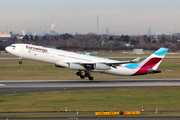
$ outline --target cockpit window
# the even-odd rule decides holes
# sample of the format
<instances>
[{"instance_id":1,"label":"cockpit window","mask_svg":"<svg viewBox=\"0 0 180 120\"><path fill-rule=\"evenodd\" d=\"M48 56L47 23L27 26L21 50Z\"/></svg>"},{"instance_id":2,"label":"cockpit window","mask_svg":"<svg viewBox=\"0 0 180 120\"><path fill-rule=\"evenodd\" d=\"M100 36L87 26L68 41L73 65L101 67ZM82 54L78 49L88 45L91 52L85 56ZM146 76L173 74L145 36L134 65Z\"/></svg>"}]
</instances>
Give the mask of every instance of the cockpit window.
<instances>
[{"instance_id":1,"label":"cockpit window","mask_svg":"<svg viewBox=\"0 0 180 120\"><path fill-rule=\"evenodd\" d=\"M14 44L13 46L12 44L11 47L15 48Z\"/></svg>"}]
</instances>

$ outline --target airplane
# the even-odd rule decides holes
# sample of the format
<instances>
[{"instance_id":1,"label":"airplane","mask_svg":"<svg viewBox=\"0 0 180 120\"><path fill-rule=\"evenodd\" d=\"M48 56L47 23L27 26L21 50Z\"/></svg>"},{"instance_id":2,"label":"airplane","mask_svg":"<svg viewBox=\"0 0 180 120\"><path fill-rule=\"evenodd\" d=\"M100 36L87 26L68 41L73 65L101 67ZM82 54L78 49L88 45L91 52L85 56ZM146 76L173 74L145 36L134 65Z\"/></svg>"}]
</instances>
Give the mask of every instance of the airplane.
<instances>
[{"instance_id":1,"label":"airplane","mask_svg":"<svg viewBox=\"0 0 180 120\"><path fill-rule=\"evenodd\" d=\"M137 63L134 62L138 62L140 58L139 57L133 60L129 61L118 61L104 58L87 55L75 53L76 52L69 52L67 51L50 48L30 44L18 43L17 44L13 44L5 48L8 52L16 56L20 57L19 65L20 64L22 64L22 59L27 59L44 62L53 64L57 67L69 68L70 69L74 70L78 70L78 72L76 72L76 75L83 79L88 76L89 80L95 79L91 76L90 72L97 72L114 75L123 76L127 76L142 75L147 74L160 73L164 71L159 69L158 68L158 67L162 61L169 49L165 48L161 48L159 49L151 55L141 62Z\"/></svg>"}]
</instances>

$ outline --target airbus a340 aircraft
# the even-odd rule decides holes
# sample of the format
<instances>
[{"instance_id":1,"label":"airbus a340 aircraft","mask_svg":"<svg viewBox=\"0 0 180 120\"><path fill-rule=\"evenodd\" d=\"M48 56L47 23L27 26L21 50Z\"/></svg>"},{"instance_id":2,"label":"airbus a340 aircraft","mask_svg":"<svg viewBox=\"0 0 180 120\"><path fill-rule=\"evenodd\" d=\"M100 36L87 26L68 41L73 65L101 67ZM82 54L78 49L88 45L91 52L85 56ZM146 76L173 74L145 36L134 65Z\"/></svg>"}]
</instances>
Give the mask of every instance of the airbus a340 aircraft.
<instances>
[{"instance_id":1,"label":"airbus a340 aircraft","mask_svg":"<svg viewBox=\"0 0 180 120\"><path fill-rule=\"evenodd\" d=\"M121 76L122 75L127 76L140 75L152 73L160 73L163 71L158 69L158 67L163 59L168 50L167 48L161 48L141 62L137 63L133 63L139 61L140 58L136 58L135 60L129 61L119 61L113 60L87 55L80 54L72 52L68 52L63 50L59 50L45 47L28 44L12 44L12 45L5 48L8 52L16 56L20 57L19 65L20 64L22 64L22 58L28 59L45 62L54 64L57 67L63 67L68 68L73 70L77 70L79 71L75 74L78 76L82 79L83 79L88 76L89 80L93 80L93 78L90 73L91 72L99 72L113 75L117 75ZM84 71L84 75L83 73L82 71Z\"/></svg>"}]
</instances>

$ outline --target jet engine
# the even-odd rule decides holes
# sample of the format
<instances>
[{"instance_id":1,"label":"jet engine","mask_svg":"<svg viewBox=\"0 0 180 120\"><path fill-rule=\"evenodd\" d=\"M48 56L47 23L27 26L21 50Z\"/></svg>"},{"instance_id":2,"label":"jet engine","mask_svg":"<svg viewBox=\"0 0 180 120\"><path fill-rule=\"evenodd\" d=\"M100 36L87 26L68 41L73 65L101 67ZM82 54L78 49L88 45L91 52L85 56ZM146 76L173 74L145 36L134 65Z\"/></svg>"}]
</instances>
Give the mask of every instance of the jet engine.
<instances>
[{"instance_id":1,"label":"jet engine","mask_svg":"<svg viewBox=\"0 0 180 120\"><path fill-rule=\"evenodd\" d=\"M69 64L68 68L74 70L85 70L84 66L83 66L79 64L73 63L69 63Z\"/></svg>"},{"instance_id":2,"label":"jet engine","mask_svg":"<svg viewBox=\"0 0 180 120\"><path fill-rule=\"evenodd\" d=\"M96 63L95 65L95 69L102 70L109 70L110 68L111 67L107 65L102 63Z\"/></svg>"}]
</instances>

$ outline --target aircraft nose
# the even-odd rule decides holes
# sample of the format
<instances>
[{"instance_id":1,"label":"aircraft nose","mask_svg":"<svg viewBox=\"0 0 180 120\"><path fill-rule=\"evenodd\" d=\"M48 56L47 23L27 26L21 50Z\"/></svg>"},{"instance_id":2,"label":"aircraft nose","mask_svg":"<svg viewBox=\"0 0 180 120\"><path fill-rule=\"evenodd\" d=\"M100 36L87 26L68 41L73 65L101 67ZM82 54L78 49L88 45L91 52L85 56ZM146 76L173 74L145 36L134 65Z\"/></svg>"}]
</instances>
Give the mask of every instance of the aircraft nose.
<instances>
[{"instance_id":1,"label":"aircraft nose","mask_svg":"<svg viewBox=\"0 0 180 120\"><path fill-rule=\"evenodd\" d=\"M9 46L4 49L8 52L9 52L10 48Z\"/></svg>"}]
</instances>

